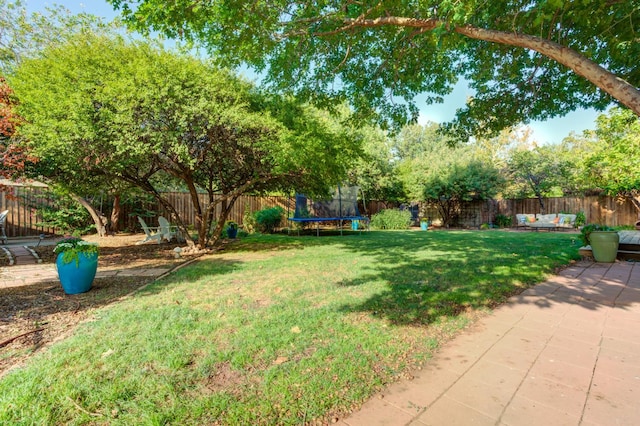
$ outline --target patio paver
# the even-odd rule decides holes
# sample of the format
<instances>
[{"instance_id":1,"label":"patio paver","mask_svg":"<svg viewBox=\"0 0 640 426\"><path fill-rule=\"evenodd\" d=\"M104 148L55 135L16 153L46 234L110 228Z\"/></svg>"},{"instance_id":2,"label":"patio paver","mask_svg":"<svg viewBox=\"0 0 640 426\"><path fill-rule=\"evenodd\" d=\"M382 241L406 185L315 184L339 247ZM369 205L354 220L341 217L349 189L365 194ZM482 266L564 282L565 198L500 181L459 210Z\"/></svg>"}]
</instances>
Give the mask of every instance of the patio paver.
<instances>
[{"instance_id":1,"label":"patio paver","mask_svg":"<svg viewBox=\"0 0 640 426\"><path fill-rule=\"evenodd\" d=\"M618 261L612 264L581 262L567 268L548 280L516 296L458 337L445 345L423 369L414 373L415 380L393 384L363 405L362 409L341 421L345 425L491 425L633 425L640 424L640 331L640 263Z\"/></svg>"}]
</instances>

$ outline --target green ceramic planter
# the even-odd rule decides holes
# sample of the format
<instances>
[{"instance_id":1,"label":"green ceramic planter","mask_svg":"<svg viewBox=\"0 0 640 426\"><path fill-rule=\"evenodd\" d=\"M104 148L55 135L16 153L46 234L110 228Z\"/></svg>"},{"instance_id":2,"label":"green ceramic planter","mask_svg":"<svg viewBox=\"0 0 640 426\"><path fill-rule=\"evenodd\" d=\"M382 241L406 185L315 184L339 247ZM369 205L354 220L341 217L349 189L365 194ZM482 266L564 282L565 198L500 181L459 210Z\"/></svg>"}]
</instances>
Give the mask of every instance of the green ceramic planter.
<instances>
[{"instance_id":1,"label":"green ceramic planter","mask_svg":"<svg viewBox=\"0 0 640 426\"><path fill-rule=\"evenodd\" d=\"M594 231L589 234L589 240L594 258L597 262L610 263L614 262L617 256L619 241L619 234L614 231Z\"/></svg>"}]
</instances>

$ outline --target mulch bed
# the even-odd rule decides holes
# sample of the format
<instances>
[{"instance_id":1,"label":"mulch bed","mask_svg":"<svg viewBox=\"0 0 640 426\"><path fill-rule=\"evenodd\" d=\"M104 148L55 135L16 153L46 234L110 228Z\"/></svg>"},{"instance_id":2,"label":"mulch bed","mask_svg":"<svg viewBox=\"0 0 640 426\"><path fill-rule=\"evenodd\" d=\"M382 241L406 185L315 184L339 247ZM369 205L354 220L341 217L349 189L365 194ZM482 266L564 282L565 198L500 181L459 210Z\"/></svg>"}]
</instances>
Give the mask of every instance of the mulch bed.
<instances>
[{"instance_id":1,"label":"mulch bed","mask_svg":"<svg viewBox=\"0 0 640 426\"><path fill-rule=\"evenodd\" d=\"M152 281L153 277L107 277L96 279L91 290L86 293L75 295L65 295L58 281L46 282L18 287L0 288L0 377L12 368L19 366L47 345L70 335L79 323L91 318L95 309L112 303ZM142 267L176 266L190 258L175 259L173 249L181 245L173 243L134 245L143 238L139 235L125 235L100 239L88 237L87 240L98 243L100 247L99 268L111 268L123 266L127 268ZM54 263L53 246L32 247L38 254L44 263Z\"/></svg>"}]
</instances>

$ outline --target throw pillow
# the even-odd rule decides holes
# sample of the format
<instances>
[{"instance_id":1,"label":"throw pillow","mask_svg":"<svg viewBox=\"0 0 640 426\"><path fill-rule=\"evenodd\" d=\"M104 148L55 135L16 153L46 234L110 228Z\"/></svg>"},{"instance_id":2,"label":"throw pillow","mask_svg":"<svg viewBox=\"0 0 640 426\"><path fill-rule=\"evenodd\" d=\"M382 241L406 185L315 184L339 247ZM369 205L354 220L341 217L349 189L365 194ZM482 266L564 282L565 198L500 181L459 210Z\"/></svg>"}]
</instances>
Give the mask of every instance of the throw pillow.
<instances>
[{"instance_id":1,"label":"throw pillow","mask_svg":"<svg viewBox=\"0 0 640 426\"><path fill-rule=\"evenodd\" d=\"M519 223L524 224L526 221L527 217L526 216L522 216L520 217L519 218Z\"/></svg>"},{"instance_id":2,"label":"throw pillow","mask_svg":"<svg viewBox=\"0 0 640 426\"><path fill-rule=\"evenodd\" d=\"M561 217L559 217L558 225L559 224L561 225L565 223L565 217L563 216Z\"/></svg>"},{"instance_id":3,"label":"throw pillow","mask_svg":"<svg viewBox=\"0 0 640 426\"><path fill-rule=\"evenodd\" d=\"M527 219L528 222L531 223L536 222L536 221L535 217L532 216L528 216Z\"/></svg>"},{"instance_id":4,"label":"throw pillow","mask_svg":"<svg viewBox=\"0 0 640 426\"><path fill-rule=\"evenodd\" d=\"M560 219L561 218L557 217L551 221L555 224L558 224Z\"/></svg>"}]
</instances>

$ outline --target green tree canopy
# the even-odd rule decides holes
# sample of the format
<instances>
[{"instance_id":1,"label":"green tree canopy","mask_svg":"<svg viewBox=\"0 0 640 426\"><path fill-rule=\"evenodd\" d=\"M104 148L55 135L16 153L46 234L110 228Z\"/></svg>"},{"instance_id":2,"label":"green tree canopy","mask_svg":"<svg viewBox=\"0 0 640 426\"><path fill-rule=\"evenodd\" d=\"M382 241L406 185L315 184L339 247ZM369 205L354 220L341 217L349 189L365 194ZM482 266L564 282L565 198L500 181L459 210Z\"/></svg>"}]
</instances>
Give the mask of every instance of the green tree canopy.
<instances>
[{"instance_id":1,"label":"green tree canopy","mask_svg":"<svg viewBox=\"0 0 640 426\"><path fill-rule=\"evenodd\" d=\"M638 211L640 218L640 122L637 117L628 110L619 108L613 108L606 114L600 115L597 120L596 136L598 140L596 149L586 161L586 172L588 177L595 186L603 190L608 194L631 200Z\"/></svg>"},{"instance_id":2,"label":"green tree canopy","mask_svg":"<svg viewBox=\"0 0 640 426\"><path fill-rule=\"evenodd\" d=\"M462 201L485 200L493 198L502 188L504 182L497 169L490 165L479 161L462 161L457 159L447 168L431 172L426 180L424 188L424 198L436 205L442 217L444 226L448 226L453 223L460 212Z\"/></svg>"},{"instance_id":3,"label":"green tree canopy","mask_svg":"<svg viewBox=\"0 0 640 426\"><path fill-rule=\"evenodd\" d=\"M561 154L562 146L545 145L531 149L517 149L512 151L508 160L506 171L510 183L508 195L515 197L536 197L539 201L541 212L545 213L544 197L564 195L562 190L566 185L572 166L570 160Z\"/></svg>"},{"instance_id":4,"label":"green tree canopy","mask_svg":"<svg viewBox=\"0 0 640 426\"><path fill-rule=\"evenodd\" d=\"M455 160L467 156L467 146L451 147L448 139L439 132L440 125L430 122L423 126L417 124L405 126L393 139L393 152L396 157L398 174L409 200L414 201L422 200L424 196L424 189L430 174L448 168Z\"/></svg>"},{"instance_id":5,"label":"green tree canopy","mask_svg":"<svg viewBox=\"0 0 640 426\"><path fill-rule=\"evenodd\" d=\"M24 61L11 79L25 123L20 129L35 153L51 166L50 176L72 188L99 180L121 179L153 194L184 230L185 222L154 184L158 174L164 173L180 180L189 190L196 217L200 246L204 247L210 237L215 242L235 200L244 193L281 189L310 189L317 192L339 182L345 175L352 153L357 151L357 140L351 139L343 126L337 125L323 113L289 100L269 97L226 71L194 57L165 50L146 41L126 41L123 37L82 34L57 47L49 47L40 58ZM206 202L201 201L198 190L205 190L208 195Z\"/></svg>"},{"instance_id":6,"label":"green tree canopy","mask_svg":"<svg viewBox=\"0 0 640 426\"><path fill-rule=\"evenodd\" d=\"M603 109L614 100L640 114L640 70L637 59L640 55L640 44L637 39L640 11L639 0L618 1L602 0L581 1L542 0L510 2L419 0L385 0L305 2L294 1L260 2L174 0L168 8L164 0L107 0L123 11L126 21L138 30L158 30L172 37L198 41L225 64L239 65L246 62L260 71L266 71L267 79L275 88L291 91L321 103L346 98L356 110L366 115L376 111L384 120L402 123L418 115L414 100L417 94L428 92L427 102L439 101L460 77L464 77L476 92L448 128L464 141L470 136L493 132L522 122L559 116L580 107Z\"/></svg>"},{"instance_id":7,"label":"green tree canopy","mask_svg":"<svg viewBox=\"0 0 640 426\"><path fill-rule=\"evenodd\" d=\"M99 17L84 13L73 15L65 7L54 5L45 7L43 12L30 13L26 10L25 2L18 0L0 0L0 74L10 74L22 60L38 56L46 47L60 43L77 33L88 30L105 30L110 26L104 23Z\"/></svg>"},{"instance_id":8,"label":"green tree canopy","mask_svg":"<svg viewBox=\"0 0 640 426\"><path fill-rule=\"evenodd\" d=\"M406 201L406 197L403 186L397 171L397 163L392 151L392 140L387 133L375 126L364 126L357 132L363 140L363 153L357 160L353 167L349 172L349 181L358 185L367 200L375 200L393 203Z\"/></svg>"}]
</instances>

